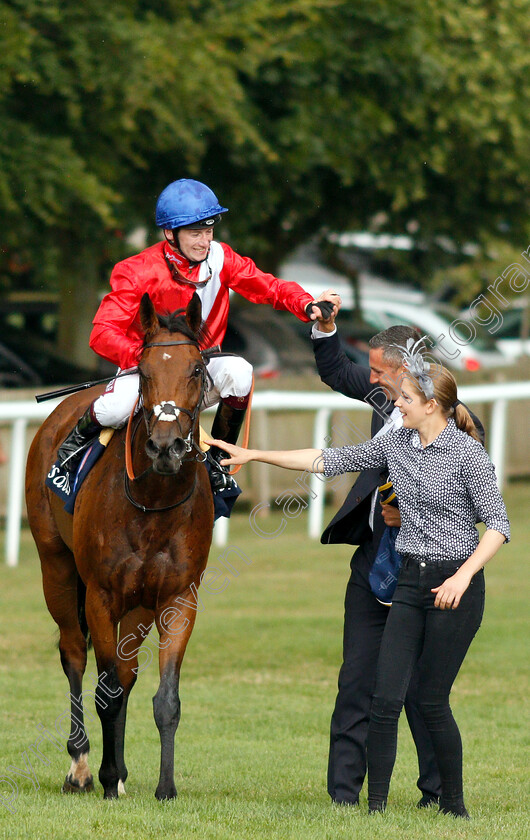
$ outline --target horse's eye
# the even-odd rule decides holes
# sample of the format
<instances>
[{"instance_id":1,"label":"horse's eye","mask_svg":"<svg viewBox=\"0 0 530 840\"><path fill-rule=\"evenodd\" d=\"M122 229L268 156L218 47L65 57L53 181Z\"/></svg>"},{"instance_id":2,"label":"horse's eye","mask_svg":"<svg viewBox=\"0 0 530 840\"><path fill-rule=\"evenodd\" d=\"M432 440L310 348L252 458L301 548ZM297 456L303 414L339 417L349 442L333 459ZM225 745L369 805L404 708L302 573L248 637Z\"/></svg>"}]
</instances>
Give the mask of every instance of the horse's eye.
<instances>
[{"instance_id":1,"label":"horse's eye","mask_svg":"<svg viewBox=\"0 0 530 840\"><path fill-rule=\"evenodd\" d=\"M198 364L199 365L196 365L193 371L193 375L197 377L203 375L204 370L203 366Z\"/></svg>"}]
</instances>

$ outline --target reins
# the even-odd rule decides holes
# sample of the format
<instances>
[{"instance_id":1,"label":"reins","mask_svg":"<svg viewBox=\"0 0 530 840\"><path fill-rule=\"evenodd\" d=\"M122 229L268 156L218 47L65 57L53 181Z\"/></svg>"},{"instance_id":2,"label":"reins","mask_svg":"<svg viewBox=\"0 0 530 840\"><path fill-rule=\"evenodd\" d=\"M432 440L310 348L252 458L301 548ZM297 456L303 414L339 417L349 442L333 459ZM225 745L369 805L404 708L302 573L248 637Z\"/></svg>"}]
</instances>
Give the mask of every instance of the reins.
<instances>
[{"instance_id":1,"label":"reins","mask_svg":"<svg viewBox=\"0 0 530 840\"><path fill-rule=\"evenodd\" d=\"M130 414L127 424L125 442L125 465L124 486L126 498L138 509L144 512L163 512L171 510L186 502L191 496L195 489L197 477L195 473L192 488L185 497L170 505L158 508L149 508L135 501L131 494L130 483L135 482L153 470L151 465L139 475L135 477L132 456L133 439L140 424L140 419L133 431L133 421L141 399L141 391L140 391ZM203 379L199 400L193 412L176 406L178 412L182 411L190 417L192 424L188 437L190 441L186 443L186 449L189 453L193 447L198 451L192 459L183 457L183 461L203 462L207 457L193 439L195 431L195 424L198 419L200 407L204 396L205 383ZM254 376L252 381L245 424L242 447L246 449L248 445L250 429L251 406L254 387ZM145 345L145 348L167 346L188 345L198 347L197 342L181 340L183 341L153 342ZM147 417L144 410L144 417L147 431L149 435L149 421L153 412ZM233 475L240 471L242 465L236 465L228 474ZM201 352L201 357L214 355L215 351L211 352L206 351Z\"/></svg>"},{"instance_id":2,"label":"reins","mask_svg":"<svg viewBox=\"0 0 530 840\"><path fill-rule=\"evenodd\" d=\"M176 502L169 505L156 508L152 508L141 504L134 499L131 493L131 483L137 481L147 474L153 471L152 464L138 476L135 476L132 461L132 445L135 434L141 422L142 417L139 417L136 427L132 430L134 415L140 399L139 395L129 417L126 431L125 450L125 462L126 470L124 476L124 489L126 497L133 506L144 513L153 513L170 511L183 504L190 498L195 490L197 480L197 476L195 472L192 486L188 493L181 499ZM201 459L196 456L193 460L200 463L206 456Z\"/></svg>"},{"instance_id":3,"label":"reins","mask_svg":"<svg viewBox=\"0 0 530 840\"><path fill-rule=\"evenodd\" d=\"M138 395L128 420L126 432L125 447L125 457L126 475L130 481L135 481L136 479L134 472L132 461L132 424L140 399L140 395Z\"/></svg>"},{"instance_id":4,"label":"reins","mask_svg":"<svg viewBox=\"0 0 530 840\"><path fill-rule=\"evenodd\" d=\"M173 504L156 508L147 507L139 503L132 497L130 483L138 480L153 470L151 465L140 475L135 477L132 458L132 447L134 436L141 422L141 418L133 431L133 420L141 398L141 391L139 393L129 417L126 431L125 448L125 463L126 469L124 477L124 488L126 496L133 506L145 513L167 512L183 504L191 497L195 490L197 477L195 473L191 489L185 496ZM191 442L186 441L186 451L189 452L194 447L198 450L194 458L184 460L204 461L206 457L195 442L193 436L196 430L195 425L199 415L199 408L203 400L205 387L205 377L203 377L198 403L193 411L179 407L177 412L183 412L189 416L192 422L188 437ZM197 341L183 340L182 341L154 342L145 345L145 348L164 346L175 346L186 345L198 347ZM147 433L150 434L149 423L154 411L147 416L144 409L144 417ZM174 414L176 419L178 414Z\"/></svg>"},{"instance_id":5,"label":"reins","mask_svg":"<svg viewBox=\"0 0 530 840\"><path fill-rule=\"evenodd\" d=\"M249 440L250 430L251 409L254 387L254 376L252 376L252 380L251 389L249 393L249 397L246 417L245 418L245 424L243 436L243 440L241 445L243 449L247 449ZM229 475L234 475L239 472L243 465L239 464L229 471Z\"/></svg>"}]
</instances>

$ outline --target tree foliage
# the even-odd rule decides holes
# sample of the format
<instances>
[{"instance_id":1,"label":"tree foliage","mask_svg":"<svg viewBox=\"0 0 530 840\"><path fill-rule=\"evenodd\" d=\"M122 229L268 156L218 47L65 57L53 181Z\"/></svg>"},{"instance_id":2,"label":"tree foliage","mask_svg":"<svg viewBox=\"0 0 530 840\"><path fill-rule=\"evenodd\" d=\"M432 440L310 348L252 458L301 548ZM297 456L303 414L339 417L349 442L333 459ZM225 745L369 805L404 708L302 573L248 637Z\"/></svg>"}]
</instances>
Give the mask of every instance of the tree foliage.
<instances>
[{"instance_id":1,"label":"tree foliage","mask_svg":"<svg viewBox=\"0 0 530 840\"><path fill-rule=\"evenodd\" d=\"M230 210L222 236L269 268L287 251L320 228L364 227L382 210L396 232L413 222L426 239L445 233L456 241L485 240L503 224L509 238L527 243L529 224L529 0L393 0L209 0L168 0L163 4L142 0L83 0L0 0L0 203L3 219L3 283L15 282L5 267L15 257L34 266L34 283L80 280L67 274L72 254L82 247L84 259L106 265L126 252L122 234L144 225L152 232L155 197L170 180L191 175L209 183Z\"/></svg>"},{"instance_id":2,"label":"tree foliage","mask_svg":"<svg viewBox=\"0 0 530 840\"><path fill-rule=\"evenodd\" d=\"M526 288L530 271L527 249L516 248L504 239L491 237L488 242L487 246L481 249L470 259L464 259L444 269L435 269L428 280L427 288L435 294L460 308L465 308L476 298L483 294L492 299L491 289L499 278L504 278L501 287L503 298L509 301L517 301L523 305L530 306L530 296Z\"/></svg>"},{"instance_id":3,"label":"tree foliage","mask_svg":"<svg viewBox=\"0 0 530 840\"><path fill-rule=\"evenodd\" d=\"M273 63L248 80L247 89L260 108L274 117L263 125L268 140L280 153L281 165L260 165L255 203L258 214L263 194L270 205L265 229L271 239L299 239L301 231L325 224L337 228L364 227L374 215L384 210L390 227L401 233L411 221L425 240L444 234L460 242L485 239L502 223L515 240L528 232L529 136L529 56L525 47L530 31L528 2L432 2L364 0L354 3L340 3L327 10L312 37L301 39L294 67ZM224 159L237 157L243 171L246 167L238 149L225 152ZM283 231L275 230L278 207Z\"/></svg>"}]
</instances>

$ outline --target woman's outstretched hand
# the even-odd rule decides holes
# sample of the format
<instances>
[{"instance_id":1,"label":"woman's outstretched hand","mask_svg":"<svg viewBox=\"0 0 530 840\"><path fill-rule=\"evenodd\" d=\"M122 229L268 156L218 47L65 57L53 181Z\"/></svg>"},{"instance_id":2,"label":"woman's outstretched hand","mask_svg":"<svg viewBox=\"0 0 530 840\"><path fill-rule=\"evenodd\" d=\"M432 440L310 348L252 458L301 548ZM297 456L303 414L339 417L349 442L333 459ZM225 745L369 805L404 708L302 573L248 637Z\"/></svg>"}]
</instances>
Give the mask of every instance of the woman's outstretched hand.
<instances>
[{"instance_id":1,"label":"woman's outstretched hand","mask_svg":"<svg viewBox=\"0 0 530 840\"><path fill-rule=\"evenodd\" d=\"M206 439L204 442L210 445L214 445L227 453L227 458L219 462L224 466L245 464L251 461L257 461L293 470L308 471L322 473L324 469L322 449L287 450L273 451L254 449L247 449L215 439Z\"/></svg>"},{"instance_id":2,"label":"woman's outstretched hand","mask_svg":"<svg viewBox=\"0 0 530 840\"><path fill-rule=\"evenodd\" d=\"M252 450L245 449L236 445L230 444L218 439L205 439L204 442L209 445L214 445L227 453L227 457L220 462L222 466L236 465L245 464L252 460Z\"/></svg>"}]
</instances>

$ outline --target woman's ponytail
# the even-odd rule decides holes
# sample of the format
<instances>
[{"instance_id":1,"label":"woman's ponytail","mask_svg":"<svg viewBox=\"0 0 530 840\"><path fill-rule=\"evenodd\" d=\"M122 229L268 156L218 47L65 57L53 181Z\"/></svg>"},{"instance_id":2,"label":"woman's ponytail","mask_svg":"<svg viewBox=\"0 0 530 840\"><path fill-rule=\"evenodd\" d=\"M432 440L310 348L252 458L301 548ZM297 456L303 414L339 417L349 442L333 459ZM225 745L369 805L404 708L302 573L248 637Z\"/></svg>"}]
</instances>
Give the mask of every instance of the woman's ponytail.
<instances>
[{"instance_id":1,"label":"woman's ponytail","mask_svg":"<svg viewBox=\"0 0 530 840\"><path fill-rule=\"evenodd\" d=\"M453 408L455 424L458 428L466 433L479 442L482 442L478 434L470 414L466 407L463 404L459 403Z\"/></svg>"}]
</instances>

